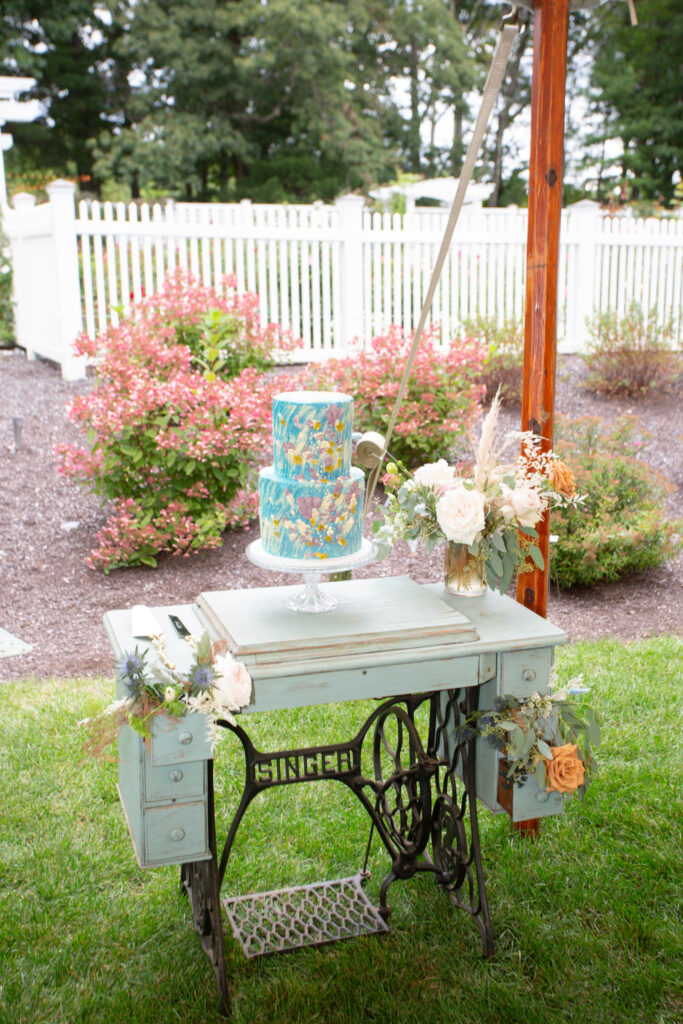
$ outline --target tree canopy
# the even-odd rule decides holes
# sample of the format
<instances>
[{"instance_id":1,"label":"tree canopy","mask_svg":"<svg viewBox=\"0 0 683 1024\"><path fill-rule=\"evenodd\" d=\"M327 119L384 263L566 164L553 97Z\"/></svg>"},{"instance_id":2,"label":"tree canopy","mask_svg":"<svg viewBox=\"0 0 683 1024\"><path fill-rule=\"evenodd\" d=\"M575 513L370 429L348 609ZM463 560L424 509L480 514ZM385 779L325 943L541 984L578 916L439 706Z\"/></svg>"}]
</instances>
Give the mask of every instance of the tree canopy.
<instances>
[{"instance_id":1,"label":"tree canopy","mask_svg":"<svg viewBox=\"0 0 683 1024\"><path fill-rule=\"evenodd\" d=\"M459 173L467 135L504 9L494 0L228 0L63 0L49 5L39 0L4 0L1 27L3 73L29 74L38 80L33 94L44 100L47 114L34 124L10 126L17 143L7 163L75 176L92 192L114 185L134 197L164 195L200 200L310 201L386 183L402 172L431 175ZM587 162L598 146L598 190L627 180L632 196L671 201L680 176L683 147L682 90L683 14L679 0L638 0L639 28L630 28L626 6L615 1L572 17L572 59L587 70L589 117L578 129ZM480 172L495 184L494 199L513 194L508 187L523 178L526 150L515 144L514 123L528 109L532 23L526 12L521 12L522 25L487 142ZM600 146L614 138L621 142L609 160L601 155Z\"/></svg>"}]
</instances>

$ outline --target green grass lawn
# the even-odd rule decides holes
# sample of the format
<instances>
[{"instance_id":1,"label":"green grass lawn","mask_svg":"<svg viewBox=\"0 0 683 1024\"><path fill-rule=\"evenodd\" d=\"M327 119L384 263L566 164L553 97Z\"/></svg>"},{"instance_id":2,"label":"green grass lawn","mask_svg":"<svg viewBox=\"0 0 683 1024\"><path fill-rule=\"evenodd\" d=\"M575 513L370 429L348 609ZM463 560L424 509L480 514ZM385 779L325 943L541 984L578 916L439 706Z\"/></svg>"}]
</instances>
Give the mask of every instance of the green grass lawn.
<instances>
[{"instance_id":1,"label":"green grass lawn","mask_svg":"<svg viewBox=\"0 0 683 1024\"><path fill-rule=\"evenodd\" d=\"M425 876L391 886L392 934L246 962L231 938L227 942L228 966L234 977L234 1021L254 1024L387 1022L391 1024L602 1024L673 1024L683 1019L681 884L683 849L681 802L681 639L666 637L625 645L615 640L575 644L557 653L559 682L583 672L604 729L598 774L584 802L572 801L566 815L543 822L541 839L533 843L511 832L508 820L481 813L484 861L496 942L495 958L483 962L477 928ZM75 723L102 710L113 694L113 683L100 680L45 681L3 685L0 747L0 1021L15 1024L150 1024L219 1022L213 974L192 927L175 868L139 871L116 794L115 746L110 742L95 756L88 746L93 734ZM362 862L368 831L361 807L343 786L331 782L276 790L256 798L237 837L225 890L237 893L354 874ZM349 739L367 713L367 704L264 715L253 721L254 741L262 747ZM220 834L242 783L242 772L233 738L221 745L216 768ZM389 865L377 843L373 844L371 896Z\"/></svg>"}]
</instances>

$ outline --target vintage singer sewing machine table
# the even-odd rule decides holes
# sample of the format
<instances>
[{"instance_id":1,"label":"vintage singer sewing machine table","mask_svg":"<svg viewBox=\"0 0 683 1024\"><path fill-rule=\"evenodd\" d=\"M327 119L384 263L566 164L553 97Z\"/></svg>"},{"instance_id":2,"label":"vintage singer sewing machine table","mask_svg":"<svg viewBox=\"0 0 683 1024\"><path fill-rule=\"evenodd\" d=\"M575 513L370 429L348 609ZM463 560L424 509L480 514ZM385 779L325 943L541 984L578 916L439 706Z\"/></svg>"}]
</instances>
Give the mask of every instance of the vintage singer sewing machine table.
<instances>
[{"instance_id":1,"label":"vintage singer sewing machine table","mask_svg":"<svg viewBox=\"0 0 683 1024\"><path fill-rule=\"evenodd\" d=\"M213 765L203 717L192 713L176 721L156 715L150 748L126 725L119 732L119 791L140 866L182 864L182 881L190 898L196 927L214 968L223 1011L228 1012L229 998L225 966L221 896L230 850L245 809L255 795L273 787L336 778L359 797L389 855L390 865L375 909L362 890L363 871L348 879L222 901L233 931L248 957L370 932L388 931L387 891L392 882L425 870L478 925L485 957L493 952L493 936L487 903L478 831L476 794L494 813L502 810L497 801L497 763L494 752L476 761L476 745L461 724L478 707L489 707L497 694L524 696L547 687L554 646L567 640L563 632L512 600L489 591L484 597L469 600L448 597L442 585L421 586L402 577L328 584L339 602L334 612L305 616L285 607L293 587L202 593L195 604L153 609L170 656L181 669L192 653L175 631L168 614L174 614L197 636L207 628L213 639L226 639L236 657L246 664L253 680L252 700L231 728L243 743L246 784L222 850L217 845L213 797ZM369 698L379 703L355 737L330 745L266 752L257 750L248 737L248 713ZM145 644L132 638L130 609L107 613L105 623L116 655ZM541 804L528 807L527 818L547 813Z\"/></svg>"}]
</instances>

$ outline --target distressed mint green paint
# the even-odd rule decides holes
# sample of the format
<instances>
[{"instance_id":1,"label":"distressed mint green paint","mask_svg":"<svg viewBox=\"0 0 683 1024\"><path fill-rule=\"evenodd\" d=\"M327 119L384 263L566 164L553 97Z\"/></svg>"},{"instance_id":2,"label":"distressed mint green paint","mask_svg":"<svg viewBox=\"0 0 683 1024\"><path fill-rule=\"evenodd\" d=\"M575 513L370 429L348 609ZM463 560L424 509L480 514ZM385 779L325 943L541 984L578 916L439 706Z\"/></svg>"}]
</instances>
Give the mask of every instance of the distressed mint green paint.
<instances>
[{"instance_id":1,"label":"distressed mint green paint","mask_svg":"<svg viewBox=\"0 0 683 1024\"><path fill-rule=\"evenodd\" d=\"M197 637L206 629L213 639L228 638L239 659L245 662L253 680L252 701L243 713L474 686L480 686L480 707L492 706L495 696L509 693L522 697L547 689L554 647L568 640L565 633L514 601L491 591L479 599L463 599L446 594L442 584L419 586L405 577L322 584L336 595L339 604L333 612L319 615L298 614L286 608L286 600L298 587L278 587L202 594L196 604L153 609L165 632L167 652L181 671L189 666L193 652L175 635L167 614L176 614ZM119 789L138 858L142 866L206 858L206 740L204 730L188 716L176 723L167 719L155 729L151 759L141 738L124 726L120 733ZM487 744L478 741L476 777L477 795L492 812L503 812L497 801L497 753ZM132 640L130 609L108 612L104 621L116 655L147 643ZM557 812L555 799L539 803L532 786L519 795L519 811L529 818ZM175 766L185 774L179 779L163 773ZM534 801L534 814L527 812L529 802ZM180 742L189 733L191 742Z\"/></svg>"}]
</instances>

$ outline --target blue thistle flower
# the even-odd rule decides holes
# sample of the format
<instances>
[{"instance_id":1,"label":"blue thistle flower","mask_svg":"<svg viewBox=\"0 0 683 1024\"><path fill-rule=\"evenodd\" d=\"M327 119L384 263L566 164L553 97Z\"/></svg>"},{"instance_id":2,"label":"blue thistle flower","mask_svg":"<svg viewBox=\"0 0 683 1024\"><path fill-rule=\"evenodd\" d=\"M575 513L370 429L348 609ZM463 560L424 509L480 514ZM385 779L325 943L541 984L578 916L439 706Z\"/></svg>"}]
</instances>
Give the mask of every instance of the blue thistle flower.
<instances>
[{"instance_id":1,"label":"blue thistle flower","mask_svg":"<svg viewBox=\"0 0 683 1024\"><path fill-rule=\"evenodd\" d=\"M124 654L117 664L117 677L125 686L128 696L136 700L143 695L146 686L145 671L145 655L136 648L134 652L128 652Z\"/></svg>"},{"instance_id":2,"label":"blue thistle flower","mask_svg":"<svg viewBox=\"0 0 683 1024\"><path fill-rule=\"evenodd\" d=\"M127 652L119 661L117 667L118 674L121 676L128 676L132 677L141 674L144 669L144 656L140 655L136 648L136 652Z\"/></svg>"},{"instance_id":3,"label":"blue thistle flower","mask_svg":"<svg viewBox=\"0 0 683 1024\"><path fill-rule=\"evenodd\" d=\"M212 688L215 678L214 671L210 665L196 664L191 670L189 678L191 692L197 693L206 691Z\"/></svg>"}]
</instances>

